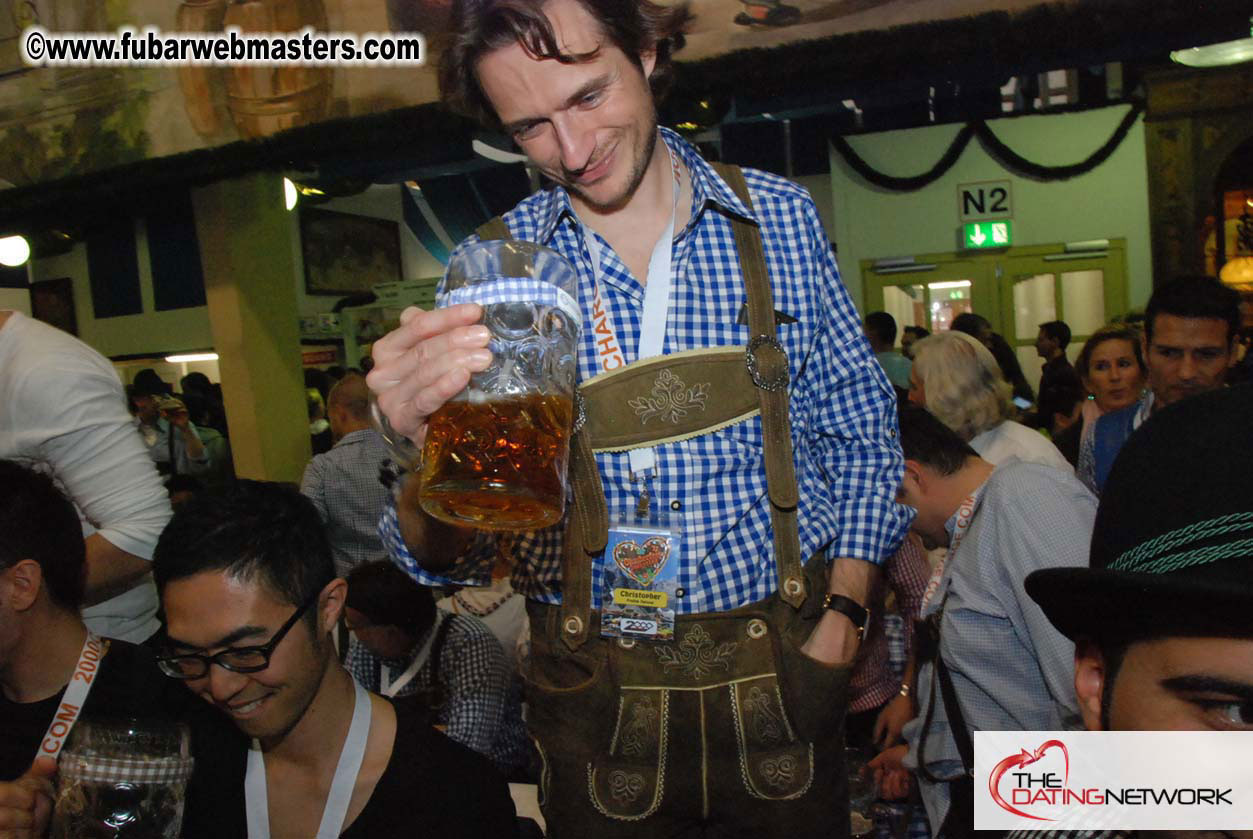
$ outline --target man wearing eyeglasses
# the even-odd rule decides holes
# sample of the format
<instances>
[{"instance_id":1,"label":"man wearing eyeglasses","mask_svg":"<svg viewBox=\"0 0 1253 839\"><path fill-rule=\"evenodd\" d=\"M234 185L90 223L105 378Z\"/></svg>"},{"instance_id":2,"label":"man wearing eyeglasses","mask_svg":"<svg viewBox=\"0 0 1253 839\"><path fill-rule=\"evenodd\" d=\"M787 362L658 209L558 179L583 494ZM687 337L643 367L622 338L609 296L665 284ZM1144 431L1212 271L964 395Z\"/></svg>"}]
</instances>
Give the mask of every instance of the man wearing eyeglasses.
<instances>
[{"instance_id":1,"label":"man wearing eyeglasses","mask_svg":"<svg viewBox=\"0 0 1253 839\"><path fill-rule=\"evenodd\" d=\"M153 570L169 626L160 668L227 716L249 740L212 779L220 805L213 821L218 836L371 837L412 836L415 812L431 835L475 837L513 836L517 825L507 788L486 760L431 729L419 714L362 689L339 663L330 637L344 608L346 582L336 577L327 539L314 505L291 487L243 480L227 493L198 499L179 511L158 541Z\"/></svg>"}]
</instances>

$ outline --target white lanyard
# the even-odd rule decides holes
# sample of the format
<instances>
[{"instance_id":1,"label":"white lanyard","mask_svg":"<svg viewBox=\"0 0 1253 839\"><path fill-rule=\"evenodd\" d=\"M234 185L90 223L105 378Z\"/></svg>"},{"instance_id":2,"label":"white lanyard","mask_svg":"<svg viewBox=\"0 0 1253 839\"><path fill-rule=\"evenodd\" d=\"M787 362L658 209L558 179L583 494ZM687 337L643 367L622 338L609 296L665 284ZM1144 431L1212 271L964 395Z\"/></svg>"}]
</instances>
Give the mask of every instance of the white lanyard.
<instances>
[{"instance_id":1,"label":"white lanyard","mask_svg":"<svg viewBox=\"0 0 1253 839\"><path fill-rule=\"evenodd\" d=\"M662 354L672 281L671 271L672 249L677 209L680 195L680 175L674 153L667 144L674 174L673 201L668 223L654 247L649 261L639 339L636 357L640 360ZM599 281L601 251L594 233L585 227L584 235L592 265L594 287L593 320L602 372L621 367L625 362L617 335L608 311L604 304ZM651 473L656 463L654 448L636 448L628 451L631 473L642 478Z\"/></svg>"},{"instance_id":2,"label":"white lanyard","mask_svg":"<svg viewBox=\"0 0 1253 839\"><path fill-rule=\"evenodd\" d=\"M422 647L409 665L394 682L390 681L389 667L380 663L380 682L382 695L392 698L413 679L428 657L441 622L437 615L437 619L433 624Z\"/></svg>"},{"instance_id":3,"label":"white lanyard","mask_svg":"<svg viewBox=\"0 0 1253 839\"><path fill-rule=\"evenodd\" d=\"M371 719L371 705L368 692L354 681L355 695L353 716L341 750L318 830L315 839L336 839L342 831L356 781L365 753ZM258 742L254 739L248 755L245 785L248 831L248 839L269 839L268 794L263 753Z\"/></svg>"},{"instance_id":4,"label":"white lanyard","mask_svg":"<svg viewBox=\"0 0 1253 839\"><path fill-rule=\"evenodd\" d=\"M970 526L977 508L982 486L963 501L957 510L953 533L950 539L950 544L944 558L934 569L926 587L920 608L920 613L924 611L938 588L947 565L955 554Z\"/></svg>"},{"instance_id":5,"label":"white lanyard","mask_svg":"<svg viewBox=\"0 0 1253 839\"><path fill-rule=\"evenodd\" d=\"M81 650L76 666L52 720L40 744L37 756L57 759L70 732L79 717L99 670L99 662L108 649L108 642L89 632Z\"/></svg>"}]
</instances>

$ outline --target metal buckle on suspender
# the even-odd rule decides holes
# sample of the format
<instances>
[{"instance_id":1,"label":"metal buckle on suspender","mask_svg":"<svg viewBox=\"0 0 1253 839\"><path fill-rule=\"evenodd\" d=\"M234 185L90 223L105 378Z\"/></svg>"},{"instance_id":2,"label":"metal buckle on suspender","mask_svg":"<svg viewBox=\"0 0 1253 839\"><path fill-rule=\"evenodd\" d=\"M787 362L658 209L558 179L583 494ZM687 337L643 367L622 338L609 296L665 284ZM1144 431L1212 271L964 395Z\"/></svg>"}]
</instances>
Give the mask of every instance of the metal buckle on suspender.
<instances>
[{"instance_id":1,"label":"metal buckle on suspender","mask_svg":"<svg viewBox=\"0 0 1253 839\"><path fill-rule=\"evenodd\" d=\"M748 342L746 349L746 365L751 378L757 387L768 392L776 392L786 389L789 382L789 375L786 351L779 341L775 337L762 334L754 337ZM756 354L757 350L764 346L770 347L782 357L780 372L770 379L766 379L762 376Z\"/></svg>"}]
</instances>

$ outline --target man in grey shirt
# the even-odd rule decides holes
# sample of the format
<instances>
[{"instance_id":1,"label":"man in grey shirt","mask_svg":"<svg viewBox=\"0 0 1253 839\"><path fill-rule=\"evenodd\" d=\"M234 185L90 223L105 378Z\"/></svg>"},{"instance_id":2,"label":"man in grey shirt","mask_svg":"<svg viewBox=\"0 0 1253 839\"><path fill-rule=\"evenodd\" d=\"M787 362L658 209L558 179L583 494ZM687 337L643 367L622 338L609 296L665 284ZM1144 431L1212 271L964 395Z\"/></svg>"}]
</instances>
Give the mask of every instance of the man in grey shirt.
<instances>
[{"instance_id":1,"label":"man in grey shirt","mask_svg":"<svg viewBox=\"0 0 1253 839\"><path fill-rule=\"evenodd\" d=\"M391 459L382 439L370 424L368 390L363 377L358 374L349 374L339 381L328 393L328 414L335 445L331 450L314 457L306 468L301 485L301 492L312 500L326 526L337 574L344 577L356 564L387 556L378 535L377 527L389 490L380 482L380 468Z\"/></svg>"},{"instance_id":2,"label":"man in grey shirt","mask_svg":"<svg viewBox=\"0 0 1253 839\"><path fill-rule=\"evenodd\" d=\"M946 559L929 582L920 613L951 677L956 702L966 730L1057 730L1079 715L1073 687L1074 645L1054 627L1025 590L1025 577L1037 569L1086 565L1097 500L1072 474L1012 458L995 467L982 459L948 428L923 409L905 405L900 411L901 439L907 463L899 498L919 512L912 526L929 548L947 547ZM908 744L886 752L874 761L890 790L905 769L914 770L933 833L962 834L973 829L972 787L960 783L965 776L960 727L943 693L934 654L918 669L919 712L903 731Z\"/></svg>"}]
</instances>

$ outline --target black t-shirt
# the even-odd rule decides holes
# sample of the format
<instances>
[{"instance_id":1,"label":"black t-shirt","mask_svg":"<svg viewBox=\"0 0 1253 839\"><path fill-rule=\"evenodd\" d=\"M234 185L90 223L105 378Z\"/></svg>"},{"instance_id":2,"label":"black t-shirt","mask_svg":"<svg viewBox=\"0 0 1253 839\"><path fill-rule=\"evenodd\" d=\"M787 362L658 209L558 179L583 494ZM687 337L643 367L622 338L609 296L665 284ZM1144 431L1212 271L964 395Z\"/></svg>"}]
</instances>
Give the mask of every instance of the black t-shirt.
<instances>
[{"instance_id":1,"label":"black t-shirt","mask_svg":"<svg viewBox=\"0 0 1253 839\"><path fill-rule=\"evenodd\" d=\"M110 639L108 651L101 661L99 671L80 715L80 721L98 718L179 719L192 698L187 689L160 673L149 649ZM52 697L32 703L13 703L0 693L0 780L11 780L23 774L33 762L40 743L60 704L64 690Z\"/></svg>"},{"instance_id":2,"label":"black t-shirt","mask_svg":"<svg viewBox=\"0 0 1253 839\"><path fill-rule=\"evenodd\" d=\"M214 777L225 763L225 756L247 748L247 740L226 717L195 696L183 684L162 674L148 648L113 639L100 664L99 673L84 705L80 719L127 718L158 721L178 720L187 724L191 734L191 750L196 763L187 789L184 822L211 823L220 805L214 799ZM0 780L11 780L26 772L63 696L64 692L34 703L13 703L0 695ZM198 835L217 838L246 836L246 828L236 832L211 831Z\"/></svg>"},{"instance_id":3,"label":"black t-shirt","mask_svg":"<svg viewBox=\"0 0 1253 839\"><path fill-rule=\"evenodd\" d=\"M426 836L442 839L508 839L515 836L517 823L507 785L486 758L453 741L428 725L422 713L402 699L396 701L397 731L389 763L361 813L342 835L343 839L413 839ZM188 811L184 820L183 839L247 836L244 786L248 743L240 739L230 748L233 753L211 767L208 762L198 763L195 779L200 782L194 801L191 788L188 793ZM200 808L201 800L215 802L214 808Z\"/></svg>"}]
</instances>

